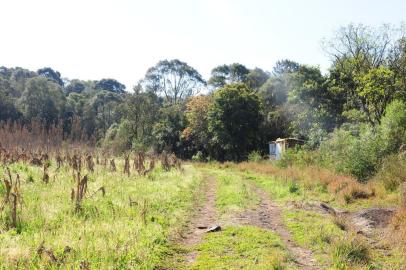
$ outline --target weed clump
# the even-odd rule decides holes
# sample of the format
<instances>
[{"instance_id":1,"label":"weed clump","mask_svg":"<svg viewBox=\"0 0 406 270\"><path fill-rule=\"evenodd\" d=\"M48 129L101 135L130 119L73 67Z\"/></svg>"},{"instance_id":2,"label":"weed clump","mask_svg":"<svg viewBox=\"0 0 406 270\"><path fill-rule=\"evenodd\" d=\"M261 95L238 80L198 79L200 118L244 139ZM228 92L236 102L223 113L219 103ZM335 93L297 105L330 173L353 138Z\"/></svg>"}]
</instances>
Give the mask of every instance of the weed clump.
<instances>
[{"instance_id":1,"label":"weed clump","mask_svg":"<svg viewBox=\"0 0 406 270\"><path fill-rule=\"evenodd\" d=\"M370 251L368 245L364 241L359 238L355 237L346 237L348 238L343 238L334 243L332 255L332 259L334 266L338 269L343 270L352 269L356 266L363 266L368 264L370 260Z\"/></svg>"}]
</instances>

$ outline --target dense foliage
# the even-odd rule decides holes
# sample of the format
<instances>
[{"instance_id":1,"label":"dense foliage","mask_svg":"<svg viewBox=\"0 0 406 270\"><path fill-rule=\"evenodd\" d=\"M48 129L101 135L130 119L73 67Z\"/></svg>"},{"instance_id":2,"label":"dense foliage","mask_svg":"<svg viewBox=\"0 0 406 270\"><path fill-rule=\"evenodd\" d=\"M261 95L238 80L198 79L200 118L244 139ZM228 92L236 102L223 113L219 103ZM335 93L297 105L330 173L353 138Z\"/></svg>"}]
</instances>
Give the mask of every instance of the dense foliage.
<instances>
[{"instance_id":1,"label":"dense foliage","mask_svg":"<svg viewBox=\"0 0 406 270\"><path fill-rule=\"evenodd\" d=\"M405 30L386 25L376 28L360 25L350 25L339 29L331 40L324 43L325 52L331 57L331 66L325 74L316 66L304 65L291 60L278 61L271 73L258 68L250 69L239 63L225 64L213 68L211 78L206 82L196 69L179 60L165 60L148 69L144 78L129 92L124 85L113 79L107 78L96 81L86 81L63 78L59 72L47 67L34 72L21 68L0 67L0 121L15 121L24 124L39 120L45 127L62 126L67 137L72 133L73 122L79 123L84 137L94 138L98 145L119 153L130 149L160 152L165 150L174 153L183 158L229 160L245 160L251 152L266 154L268 142L279 137L293 136L306 140L308 149L320 149L318 162L342 172L351 174L363 180L373 175L382 164L382 158L398 153L406 141L405 103L406 99L406 43Z\"/></svg>"}]
</instances>

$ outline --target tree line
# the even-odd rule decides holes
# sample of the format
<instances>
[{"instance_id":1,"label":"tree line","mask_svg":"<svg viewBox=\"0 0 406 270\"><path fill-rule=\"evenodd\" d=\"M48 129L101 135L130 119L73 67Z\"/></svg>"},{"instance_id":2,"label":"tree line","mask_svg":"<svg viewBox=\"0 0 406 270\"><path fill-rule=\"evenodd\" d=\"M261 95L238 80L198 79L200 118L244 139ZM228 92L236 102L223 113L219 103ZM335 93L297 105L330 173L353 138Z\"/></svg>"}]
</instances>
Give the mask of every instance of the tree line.
<instances>
[{"instance_id":1,"label":"tree line","mask_svg":"<svg viewBox=\"0 0 406 270\"><path fill-rule=\"evenodd\" d=\"M308 148L315 149L331 137L334 130L344 129L356 135L362 125L375 129L380 126L388 105L395 101L405 102L406 96L406 31L401 27L386 25L377 28L361 25L348 25L337 30L332 38L323 42L324 50L331 60L331 65L325 74L316 66L310 66L286 59L278 61L271 72L257 67L252 69L238 63L221 65L213 68L209 80L205 81L197 70L180 60L164 60L151 67L131 91L127 91L125 85L110 77L97 81L70 80L62 77L60 73L50 68L39 69L35 72L20 68L0 67L0 121L26 123L38 120L46 127L60 125L67 137L71 134L77 122L86 138L94 138L99 146L122 152L129 149L161 152L165 150L184 158L244 161L253 150L266 154L268 142L279 137L293 136L306 140Z\"/></svg>"}]
</instances>

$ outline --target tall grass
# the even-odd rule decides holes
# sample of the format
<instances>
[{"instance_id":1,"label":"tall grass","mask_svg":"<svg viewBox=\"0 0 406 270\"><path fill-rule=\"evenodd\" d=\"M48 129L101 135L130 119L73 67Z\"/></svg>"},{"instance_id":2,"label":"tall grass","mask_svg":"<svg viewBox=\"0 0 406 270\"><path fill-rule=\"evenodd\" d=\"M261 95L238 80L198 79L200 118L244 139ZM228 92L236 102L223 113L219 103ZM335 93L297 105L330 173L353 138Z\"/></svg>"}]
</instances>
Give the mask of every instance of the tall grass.
<instances>
[{"instance_id":1,"label":"tall grass","mask_svg":"<svg viewBox=\"0 0 406 270\"><path fill-rule=\"evenodd\" d=\"M56 164L52 164L48 171L50 175L48 184L42 181L43 172L41 167L32 166L22 162L11 164L10 168L13 175L18 172L21 177L22 208L19 212L19 230L0 222L0 269L87 269L154 269L160 265L170 248L168 237L181 229L191 209L202 175L192 167L186 166L183 172L179 170L164 171L158 166L147 176L129 175L123 173L124 161L116 158L118 170L110 173L107 166L95 165L94 172L88 171L87 192L78 209L75 201L71 201L71 191L74 186L71 167L63 165L57 170ZM101 186L105 189L105 197L101 192L97 192ZM4 172L0 167L0 176ZM0 193L4 192L0 187Z\"/></svg>"},{"instance_id":2,"label":"tall grass","mask_svg":"<svg viewBox=\"0 0 406 270\"><path fill-rule=\"evenodd\" d=\"M299 181L306 190L325 190L332 194L334 194L340 198L341 202L347 204L359 199L369 198L375 196L376 190L375 186L372 184L367 185L359 183L356 179L349 176L338 175L326 169L315 166L300 167L290 166L286 168L282 168L266 162L257 163L251 162L246 162L235 165L237 168L243 171L251 171L273 176L290 183L292 180ZM296 185L291 183L292 188L297 192L293 185Z\"/></svg>"}]
</instances>

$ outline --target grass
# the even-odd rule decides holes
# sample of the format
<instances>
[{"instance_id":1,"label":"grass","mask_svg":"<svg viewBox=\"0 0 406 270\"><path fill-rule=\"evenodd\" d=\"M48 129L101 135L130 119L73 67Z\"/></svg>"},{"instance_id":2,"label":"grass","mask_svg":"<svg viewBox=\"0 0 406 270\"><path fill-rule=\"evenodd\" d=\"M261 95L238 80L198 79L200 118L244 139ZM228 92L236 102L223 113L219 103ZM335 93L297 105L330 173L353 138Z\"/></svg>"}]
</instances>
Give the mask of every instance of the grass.
<instances>
[{"instance_id":1,"label":"grass","mask_svg":"<svg viewBox=\"0 0 406 270\"><path fill-rule=\"evenodd\" d=\"M22 202L17 209L18 223L15 229L10 226L10 214L7 209L0 212L0 269L87 269L188 269L182 257L186 252L197 251L198 255L190 269L292 269L292 259L276 232L251 226L239 226L237 216L259 204L260 199L255 190L255 186L264 190L283 210L283 220L293 239L299 246L311 250L322 269L403 269L406 261L402 247L393 245L394 240L388 237L383 249L370 245L363 236L354 234L348 220L333 217L313 211L290 207L292 202L305 202L324 201L337 208L353 210L374 206L395 206L400 196L395 192L388 192L382 183L376 180L367 185L355 183L351 178L335 175L321 169L311 168L296 168L280 169L265 163L256 163L200 165L185 165L183 172L175 169L167 173L159 167L143 178L133 173L130 177L123 173L123 160L116 159L118 172L111 172L98 164L94 172L89 172L88 192L83 201L79 211L75 211L75 205L70 196L75 185L71 169L65 166L58 171L53 163L48 170L49 184L42 182L43 169L22 163L9 165L13 176L20 173ZM217 221L224 225L222 231L205 235L203 242L193 247L178 246L173 240L184 227L197 203L204 200L200 187L207 175L216 177L217 186L216 197ZM400 212L392 223L393 236L405 235L405 214ZM4 185L0 185L0 197L4 196L6 190ZM107 194L97 192L103 186ZM392 249L389 257L385 248ZM0 177L4 172L4 168L0 168Z\"/></svg>"},{"instance_id":2,"label":"grass","mask_svg":"<svg viewBox=\"0 0 406 270\"><path fill-rule=\"evenodd\" d=\"M330 172L328 170L316 167L297 167L279 168L268 162L246 162L238 164L229 164L224 168L230 171L234 171L239 170L248 178L258 184L263 188L271 195L273 199L279 202L294 201L320 201L327 202L334 207L353 211L369 207L392 207L398 205L398 193L386 190L384 184L380 181L372 181L367 184L361 184L351 177L338 175Z\"/></svg>"},{"instance_id":3,"label":"grass","mask_svg":"<svg viewBox=\"0 0 406 270\"><path fill-rule=\"evenodd\" d=\"M296 210L294 211L284 211L284 222L291 233L294 241L301 246L313 251L316 258L320 265L327 266L332 264L330 257L330 249L333 244L334 239L346 234L337 226L336 226L332 220L322 215L311 211Z\"/></svg>"},{"instance_id":4,"label":"grass","mask_svg":"<svg viewBox=\"0 0 406 270\"><path fill-rule=\"evenodd\" d=\"M206 236L203 243L198 247L199 255L194 265L191 266L191 269L199 270L208 269L261 269L292 269L289 265L290 259L278 235L271 231L261 229L254 227L246 226L244 227L229 227L218 233L213 233Z\"/></svg>"},{"instance_id":5,"label":"grass","mask_svg":"<svg viewBox=\"0 0 406 270\"><path fill-rule=\"evenodd\" d=\"M211 169L212 170L206 170L217 178L216 206L216 207L220 215L224 214L228 215L229 214L237 213L254 206L258 204L260 200L258 196L253 189L252 185L239 175L230 173L227 171Z\"/></svg>"},{"instance_id":6,"label":"grass","mask_svg":"<svg viewBox=\"0 0 406 270\"><path fill-rule=\"evenodd\" d=\"M70 198L71 190L74 184L70 169L63 167L59 172L55 172L55 165L50 168L50 183L46 184L41 181L42 169L19 163L9 166L12 172L21 174L21 191L23 199L22 208L19 212L20 224L19 230L0 227L0 269L24 268L29 269L61 268L76 269L86 264L93 269L152 269L159 265L170 250L168 238L183 226L193 204L194 196L202 179L202 174L191 166L186 166L183 173L176 170L165 172L158 168L147 177L127 176L120 172L111 172L98 165L94 173L89 173L88 189L91 193L104 185L107 195L96 194L84 200L80 211L76 213ZM51 251L59 262L53 262L49 253L37 254L37 250L43 241L46 250ZM63 255L67 246L71 251ZM118 165L119 171L122 166L120 161Z\"/></svg>"},{"instance_id":7,"label":"grass","mask_svg":"<svg viewBox=\"0 0 406 270\"><path fill-rule=\"evenodd\" d=\"M368 245L364 241L359 238L353 236L349 237L343 238L335 242L333 247L332 256L333 264L335 268L340 270L355 269L359 268L363 269L368 269L370 266L370 249Z\"/></svg>"}]
</instances>

